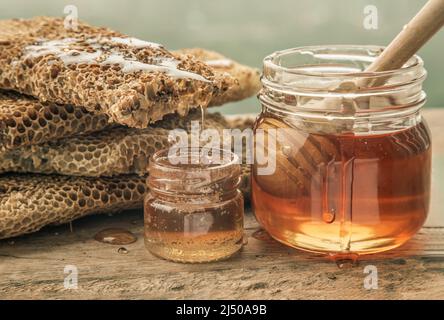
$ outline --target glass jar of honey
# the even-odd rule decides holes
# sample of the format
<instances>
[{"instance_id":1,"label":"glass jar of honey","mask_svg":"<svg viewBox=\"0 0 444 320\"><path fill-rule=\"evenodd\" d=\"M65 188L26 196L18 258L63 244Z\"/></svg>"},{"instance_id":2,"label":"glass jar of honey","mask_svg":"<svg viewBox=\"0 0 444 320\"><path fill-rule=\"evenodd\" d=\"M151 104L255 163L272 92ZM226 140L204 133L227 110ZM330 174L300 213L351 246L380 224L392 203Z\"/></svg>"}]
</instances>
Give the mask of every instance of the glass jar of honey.
<instances>
[{"instance_id":1,"label":"glass jar of honey","mask_svg":"<svg viewBox=\"0 0 444 320\"><path fill-rule=\"evenodd\" d=\"M239 189L241 170L238 156L230 151L217 149L189 148L177 154L167 149L155 153L149 162L149 175L147 182L149 190L144 203L145 245L150 252L159 257L174 261L193 263L206 262L224 259L236 253L243 246L243 223L244 205L243 196Z\"/></svg>"},{"instance_id":2,"label":"glass jar of honey","mask_svg":"<svg viewBox=\"0 0 444 320\"><path fill-rule=\"evenodd\" d=\"M337 255L346 254L370 254L398 247L412 237L422 226L426 218L429 205L431 169L431 146L429 130L420 110L425 102L425 94L421 87L426 75L422 59L415 55L400 69L382 72L365 72L366 67L382 52L383 48L371 46L317 46L291 49L274 53L264 59L263 88L259 95L262 111L255 124L255 154L268 154L268 163L256 160L252 166L252 203L256 219L276 240L303 250ZM266 165L274 170L261 170Z\"/></svg>"}]
</instances>

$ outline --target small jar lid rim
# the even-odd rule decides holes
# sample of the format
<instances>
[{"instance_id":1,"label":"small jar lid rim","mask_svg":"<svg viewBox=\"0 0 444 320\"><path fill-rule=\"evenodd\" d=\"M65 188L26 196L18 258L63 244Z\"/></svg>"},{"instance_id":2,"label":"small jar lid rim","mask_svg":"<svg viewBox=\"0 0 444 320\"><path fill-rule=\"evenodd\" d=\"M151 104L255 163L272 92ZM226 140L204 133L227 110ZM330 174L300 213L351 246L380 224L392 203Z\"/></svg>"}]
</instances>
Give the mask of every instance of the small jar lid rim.
<instances>
[{"instance_id":1,"label":"small jar lid rim","mask_svg":"<svg viewBox=\"0 0 444 320\"><path fill-rule=\"evenodd\" d=\"M209 171L225 169L234 166L239 165L239 156L235 153L230 150L219 148L209 148L201 147L195 148L191 147L186 152L187 154L199 151L199 153L203 150L210 150L222 153L222 154L231 156L229 161L222 161L222 163L216 163L205 165L198 167L185 167L173 164L167 161L160 163L161 160L167 158L170 148L163 149L155 152L150 161L150 163L154 163L156 166L160 166L168 169L174 171L185 171L189 172L198 171Z\"/></svg>"}]
</instances>

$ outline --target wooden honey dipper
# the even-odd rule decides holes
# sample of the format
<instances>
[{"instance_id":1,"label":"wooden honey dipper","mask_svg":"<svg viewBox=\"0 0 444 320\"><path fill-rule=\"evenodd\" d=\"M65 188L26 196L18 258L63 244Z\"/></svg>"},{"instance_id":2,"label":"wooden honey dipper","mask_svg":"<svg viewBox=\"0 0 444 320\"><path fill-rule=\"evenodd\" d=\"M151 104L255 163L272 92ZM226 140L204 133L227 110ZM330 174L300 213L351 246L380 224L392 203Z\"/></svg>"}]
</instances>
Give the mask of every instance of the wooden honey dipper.
<instances>
[{"instance_id":1,"label":"wooden honey dipper","mask_svg":"<svg viewBox=\"0 0 444 320\"><path fill-rule=\"evenodd\" d=\"M313 175L322 163L326 165L339 153L339 149L321 135L299 136L293 129L293 133L281 133L279 144L288 148L287 152L281 148L276 149L276 171L274 175L258 177L261 187L271 194L282 197L290 197L301 194L301 189L308 191L316 184L321 182L312 179L317 175ZM385 49L364 71L370 73L400 69L444 24L444 0L429 0L425 5ZM267 118L256 127L264 130L288 127L278 119ZM381 85L389 79L384 77L374 81L364 78L353 81L357 89L361 87L369 87ZM327 108L330 101L325 101L321 104L320 109ZM288 184L282 184L288 176L294 183ZM339 91L343 90L340 85L337 89ZM267 143L262 147L266 150Z\"/></svg>"},{"instance_id":2,"label":"wooden honey dipper","mask_svg":"<svg viewBox=\"0 0 444 320\"><path fill-rule=\"evenodd\" d=\"M391 43L386 48L371 65L366 68L365 72L378 72L399 69L444 25L444 0L429 0L426 4L417 14L403 29Z\"/></svg>"},{"instance_id":3,"label":"wooden honey dipper","mask_svg":"<svg viewBox=\"0 0 444 320\"><path fill-rule=\"evenodd\" d=\"M365 73L374 73L395 70L403 67L406 62L437 32L441 29L444 24L444 0L429 0L422 8L410 21L375 60L362 72ZM355 85L355 89L366 87L374 87L385 84L389 77L379 77L375 79L364 77L351 82ZM350 82L343 82L335 91L343 91L343 85L346 89L350 87ZM320 108L325 108L329 102L327 100Z\"/></svg>"}]
</instances>

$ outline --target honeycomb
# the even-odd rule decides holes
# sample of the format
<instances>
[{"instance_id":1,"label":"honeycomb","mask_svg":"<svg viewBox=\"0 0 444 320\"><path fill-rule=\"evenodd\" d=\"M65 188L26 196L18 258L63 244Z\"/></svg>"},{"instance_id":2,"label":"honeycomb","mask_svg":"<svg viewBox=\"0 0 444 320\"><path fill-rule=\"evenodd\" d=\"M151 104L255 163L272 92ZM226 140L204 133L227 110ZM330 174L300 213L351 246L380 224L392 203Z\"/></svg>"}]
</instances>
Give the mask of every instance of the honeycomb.
<instances>
[{"instance_id":1,"label":"honeycomb","mask_svg":"<svg viewBox=\"0 0 444 320\"><path fill-rule=\"evenodd\" d=\"M61 105L53 103L42 103L32 97L26 96L9 91L4 91L0 90L0 152L9 149L21 147L27 145L36 144L79 133L88 133L100 130L110 126L106 115L97 115L87 112L85 108L81 107L74 107L71 105Z\"/></svg>"},{"instance_id":2,"label":"honeycomb","mask_svg":"<svg viewBox=\"0 0 444 320\"><path fill-rule=\"evenodd\" d=\"M0 239L16 236L36 231L47 225L65 223L84 216L95 213L107 213L141 207L146 189L145 178L136 176L121 176L113 178L98 178L76 177L49 175L27 175L7 174L0 177Z\"/></svg>"},{"instance_id":3,"label":"honeycomb","mask_svg":"<svg viewBox=\"0 0 444 320\"><path fill-rule=\"evenodd\" d=\"M142 207L143 203L143 196L146 191L144 176L130 175L119 175L111 178L101 177L81 177L58 175L28 174L19 174L7 173L0 176L0 239L16 236L36 231L47 225L65 223L86 215L98 213L104 213ZM132 138L135 146L129 154L138 153L143 160L139 166L133 163L127 170L142 174L148 157L147 153L140 152L143 148L143 143L149 141L150 135L145 139L143 134L139 136L130 136L129 140L125 140L125 136L130 131L146 131L143 129L120 128L112 130L104 130L116 137L122 129L125 134L117 138L130 142ZM201 118L199 112L193 112L185 119L175 116L170 116L151 129L167 133L167 129L180 127L189 129L189 120ZM249 119L243 124L240 118L228 121L219 114L209 114L206 120L207 125L212 128L245 127L250 125ZM245 202L248 203L250 198L250 166L243 164L240 188L244 195ZM97 140L102 133L97 133L82 137L87 141L90 137L91 146L103 144L109 148L106 142ZM70 173L72 168L71 164L76 163L75 154L66 149L63 156L73 155L71 162L59 167L62 173L64 167ZM105 170L103 174L108 174L105 167L97 166L98 170ZM83 156L90 154L94 157L94 152L90 153L87 148ZM89 173L88 170L77 169L79 173ZM89 161L84 163L93 165L94 161ZM20 159L23 155L18 154L16 159ZM113 156L112 151L106 155ZM124 166L117 169L123 171ZM112 166L106 169L112 171ZM14 151L29 148L25 147ZM160 147L154 143L155 148ZM71 139L65 139L68 143ZM78 146L75 142L72 146Z\"/></svg>"},{"instance_id":4,"label":"honeycomb","mask_svg":"<svg viewBox=\"0 0 444 320\"><path fill-rule=\"evenodd\" d=\"M140 40L135 39L130 43L131 38L109 29L90 26L79 22L77 31L64 28L64 21L60 18L38 17L27 20L17 19L0 21L0 88L11 89L36 97L41 101L49 101L61 104L71 104L85 107L87 111L108 115L110 121L132 127L145 128L148 124L161 119L164 115L176 112L183 116L192 108L200 106L206 107L212 98L215 104L221 104L224 96L229 88L238 85L236 80L226 72L216 72L208 65L186 54L171 53L159 45L140 45Z\"/></svg>"},{"instance_id":5,"label":"honeycomb","mask_svg":"<svg viewBox=\"0 0 444 320\"><path fill-rule=\"evenodd\" d=\"M13 237L37 231L47 225L63 224L91 214L109 213L132 209L141 208L146 190L145 177L126 175L119 176L112 178L101 177L97 178L89 177L78 177L54 175L25 174L7 174L0 176L0 239ZM241 187L245 200L249 200L249 166L244 166Z\"/></svg>"},{"instance_id":6,"label":"honeycomb","mask_svg":"<svg viewBox=\"0 0 444 320\"><path fill-rule=\"evenodd\" d=\"M216 105L243 99L256 93L260 85L258 72L214 52L198 49L186 49L170 52L161 46L140 44L137 39L133 40L117 32L80 23L77 31L64 29L63 19L39 17L27 20L19 19L0 21L0 88L14 90L30 96L22 95L8 91L0 91L0 173L10 171L44 173L49 175L8 173L0 176L0 239L37 231L45 225L65 223L86 215L141 207L145 190L145 176L148 159L154 151L167 146L168 129L190 127L190 120L200 120L200 112L190 110L199 106ZM217 113L206 116L206 127L220 129L229 127L230 123ZM249 198L249 166L243 166L241 189ZM138 64L163 67L147 72L140 70L128 73L124 69ZM65 43L61 54L44 48L52 41ZM102 62L115 57L124 60L124 64ZM90 57L98 54L95 61L81 61L84 56ZM122 124L133 128L111 126L110 123ZM175 70L172 74L164 69L171 69L172 62ZM177 74L195 75L177 78ZM30 55L29 48L39 48Z\"/></svg>"},{"instance_id":7,"label":"honeycomb","mask_svg":"<svg viewBox=\"0 0 444 320\"><path fill-rule=\"evenodd\" d=\"M87 112L84 107L75 107L71 105L62 105L54 103L43 103L32 97L5 90L0 90L0 151L20 147L26 145L38 144L60 138L82 133L88 133L101 130L110 126L106 115ZM257 93L259 88L260 81L257 71L251 68L243 66L217 53L201 49L185 49L177 51L190 54L202 61L229 61L230 65L213 66L217 72L227 72L238 81L218 99L210 102L211 105L217 105L226 101L234 101L243 99Z\"/></svg>"},{"instance_id":8,"label":"honeycomb","mask_svg":"<svg viewBox=\"0 0 444 320\"><path fill-rule=\"evenodd\" d=\"M213 97L210 102L210 106L215 106L222 105L228 102L239 101L254 95L258 93L261 87L260 74L258 70L238 63L216 52L194 47L193 49L183 49L172 52L182 54L190 55L201 61L208 63L213 68L216 73L228 73L238 82L221 95Z\"/></svg>"},{"instance_id":9,"label":"honeycomb","mask_svg":"<svg viewBox=\"0 0 444 320\"><path fill-rule=\"evenodd\" d=\"M182 128L189 131L192 120L201 120L201 114L196 110L190 113L187 118L183 118L171 115L157 124L144 129L122 127L106 129L92 134L69 137L36 145L32 145L0 152L0 172L26 172L80 176L90 176L94 177L105 176L114 176L122 174L132 174L145 175L149 158L154 152L165 148L169 145L168 140L169 129ZM219 114L207 114L205 121L206 127L222 129L228 127L225 118Z\"/></svg>"}]
</instances>

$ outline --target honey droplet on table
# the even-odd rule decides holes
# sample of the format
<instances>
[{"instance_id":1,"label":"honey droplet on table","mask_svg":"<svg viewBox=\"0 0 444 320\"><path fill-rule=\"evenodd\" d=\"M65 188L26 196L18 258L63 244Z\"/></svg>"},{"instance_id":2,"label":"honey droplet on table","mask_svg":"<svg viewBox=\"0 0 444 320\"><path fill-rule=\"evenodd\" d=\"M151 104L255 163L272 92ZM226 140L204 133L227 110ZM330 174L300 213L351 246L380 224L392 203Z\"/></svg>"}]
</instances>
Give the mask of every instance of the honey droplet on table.
<instances>
[{"instance_id":1,"label":"honey droplet on table","mask_svg":"<svg viewBox=\"0 0 444 320\"><path fill-rule=\"evenodd\" d=\"M338 268L343 269L347 269L355 267L359 264L359 255L354 253L332 253L330 254L329 255L330 259L335 262Z\"/></svg>"},{"instance_id":2,"label":"honey droplet on table","mask_svg":"<svg viewBox=\"0 0 444 320\"><path fill-rule=\"evenodd\" d=\"M257 229L252 235L252 237L258 240L265 241L271 241L273 240L271 236L263 229Z\"/></svg>"},{"instance_id":3,"label":"honey droplet on table","mask_svg":"<svg viewBox=\"0 0 444 320\"><path fill-rule=\"evenodd\" d=\"M125 247L121 247L116 251L120 254L128 254L129 252Z\"/></svg>"},{"instance_id":4,"label":"honey droplet on table","mask_svg":"<svg viewBox=\"0 0 444 320\"><path fill-rule=\"evenodd\" d=\"M137 238L134 234L127 230L120 228L110 228L99 231L93 238L97 241L104 243L116 245L122 245L129 244L133 243L137 241Z\"/></svg>"}]
</instances>

